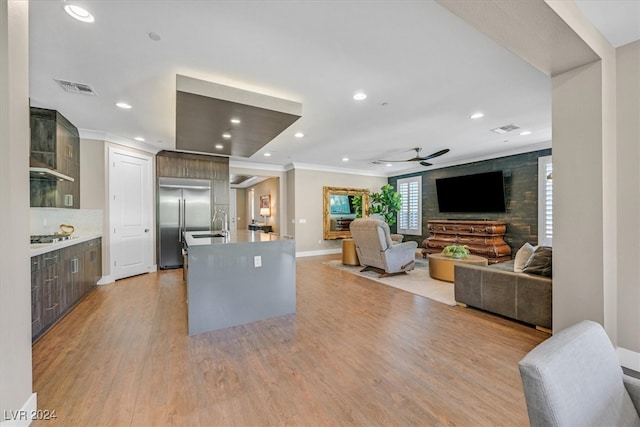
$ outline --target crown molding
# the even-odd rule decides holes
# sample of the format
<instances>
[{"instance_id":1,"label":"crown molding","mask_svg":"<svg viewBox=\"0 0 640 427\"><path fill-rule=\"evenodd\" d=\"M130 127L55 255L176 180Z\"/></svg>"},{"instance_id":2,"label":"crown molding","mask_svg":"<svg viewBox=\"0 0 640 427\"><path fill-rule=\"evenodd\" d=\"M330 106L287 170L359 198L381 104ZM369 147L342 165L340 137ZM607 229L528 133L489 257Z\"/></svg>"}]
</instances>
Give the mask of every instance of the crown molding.
<instances>
[{"instance_id":1,"label":"crown molding","mask_svg":"<svg viewBox=\"0 0 640 427\"><path fill-rule=\"evenodd\" d=\"M79 135L81 139L88 139L108 142L144 151L155 155L155 154L165 148L150 145L150 144L143 143L127 138L121 137L101 131L86 129L78 129Z\"/></svg>"}]
</instances>

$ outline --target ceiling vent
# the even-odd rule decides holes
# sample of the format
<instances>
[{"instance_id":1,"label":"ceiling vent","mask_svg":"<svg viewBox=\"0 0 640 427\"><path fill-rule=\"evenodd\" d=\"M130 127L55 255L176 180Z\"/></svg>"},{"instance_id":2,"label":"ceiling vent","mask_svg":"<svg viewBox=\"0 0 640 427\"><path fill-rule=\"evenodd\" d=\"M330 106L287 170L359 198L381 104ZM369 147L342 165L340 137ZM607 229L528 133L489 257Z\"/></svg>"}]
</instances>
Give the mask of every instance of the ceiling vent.
<instances>
[{"instance_id":1,"label":"ceiling vent","mask_svg":"<svg viewBox=\"0 0 640 427\"><path fill-rule=\"evenodd\" d=\"M514 130L519 129L519 128L520 127L513 124L509 124L511 125L507 125L497 128L491 130L491 131L500 134L505 134Z\"/></svg>"},{"instance_id":2,"label":"ceiling vent","mask_svg":"<svg viewBox=\"0 0 640 427\"><path fill-rule=\"evenodd\" d=\"M72 93L88 95L94 96L98 94L94 90L91 86L85 84L66 81L65 80L53 79L66 91Z\"/></svg>"}]
</instances>

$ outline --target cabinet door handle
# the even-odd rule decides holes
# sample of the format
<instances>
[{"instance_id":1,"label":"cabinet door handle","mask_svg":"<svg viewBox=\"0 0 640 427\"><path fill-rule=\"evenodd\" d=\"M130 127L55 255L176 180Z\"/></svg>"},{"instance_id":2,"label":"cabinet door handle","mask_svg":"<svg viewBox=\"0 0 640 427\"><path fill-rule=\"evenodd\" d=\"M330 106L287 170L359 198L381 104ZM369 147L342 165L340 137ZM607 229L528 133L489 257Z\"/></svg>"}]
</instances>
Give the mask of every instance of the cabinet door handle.
<instances>
[{"instance_id":1,"label":"cabinet door handle","mask_svg":"<svg viewBox=\"0 0 640 427\"><path fill-rule=\"evenodd\" d=\"M50 260L58 258L58 255L56 255L52 256L43 258L46 260Z\"/></svg>"},{"instance_id":2,"label":"cabinet door handle","mask_svg":"<svg viewBox=\"0 0 640 427\"><path fill-rule=\"evenodd\" d=\"M55 280L59 277L57 275L53 277L48 279L45 279L44 282L50 282Z\"/></svg>"},{"instance_id":3,"label":"cabinet door handle","mask_svg":"<svg viewBox=\"0 0 640 427\"><path fill-rule=\"evenodd\" d=\"M58 305L58 303L54 304L53 306L45 308L45 310L51 310L55 309Z\"/></svg>"}]
</instances>

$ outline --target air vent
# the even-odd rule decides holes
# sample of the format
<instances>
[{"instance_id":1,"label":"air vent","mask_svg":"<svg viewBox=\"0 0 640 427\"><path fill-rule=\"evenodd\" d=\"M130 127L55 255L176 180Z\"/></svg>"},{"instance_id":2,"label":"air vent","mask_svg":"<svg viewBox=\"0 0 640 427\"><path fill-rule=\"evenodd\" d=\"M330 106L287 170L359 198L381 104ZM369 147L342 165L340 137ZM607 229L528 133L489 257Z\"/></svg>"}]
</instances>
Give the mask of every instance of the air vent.
<instances>
[{"instance_id":1,"label":"air vent","mask_svg":"<svg viewBox=\"0 0 640 427\"><path fill-rule=\"evenodd\" d=\"M493 129L490 131L500 134L504 134L510 132L519 128L520 127L513 124L509 124L511 125L507 125L497 128Z\"/></svg>"},{"instance_id":2,"label":"air vent","mask_svg":"<svg viewBox=\"0 0 640 427\"><path fill-rule=\"evenodd\" d=\"M53 79L66 91L72 93L88 95L96 96L97 94L94 89L90 86L86 84L71 82L57 79Z\"/></svg>"}]
</instances>

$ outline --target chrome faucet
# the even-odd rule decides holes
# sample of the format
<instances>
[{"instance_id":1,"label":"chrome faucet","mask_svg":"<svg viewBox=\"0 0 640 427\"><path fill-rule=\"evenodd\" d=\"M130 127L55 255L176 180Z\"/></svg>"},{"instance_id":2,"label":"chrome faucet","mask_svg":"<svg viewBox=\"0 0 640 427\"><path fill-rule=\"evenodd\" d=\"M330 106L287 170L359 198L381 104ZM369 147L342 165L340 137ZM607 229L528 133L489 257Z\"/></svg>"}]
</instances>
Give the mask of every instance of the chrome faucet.
<instances>
[{"instance_id":1,"label":"chrome faucet","mask_svg":"<svg viewBox=\"0 0 640 427\"><path fill-rule=\"evenodd\" d=\"M214 214L212 221L212 230L216 230L216 231L220 230L225 235L229 233L228 220L228 216L226 211L222 209L218 209ZM216 228L217 224L216 223L219 219L222 223L220 229Z\"/></svg>"}]
</instances>

